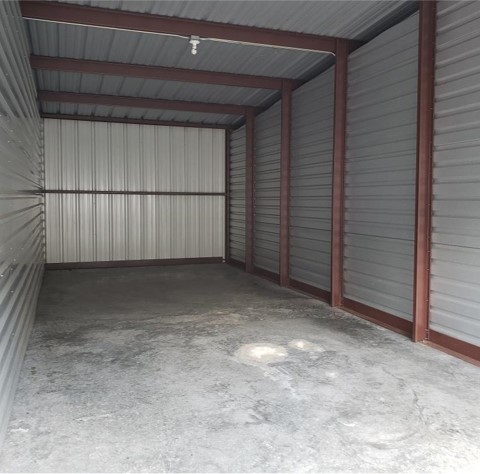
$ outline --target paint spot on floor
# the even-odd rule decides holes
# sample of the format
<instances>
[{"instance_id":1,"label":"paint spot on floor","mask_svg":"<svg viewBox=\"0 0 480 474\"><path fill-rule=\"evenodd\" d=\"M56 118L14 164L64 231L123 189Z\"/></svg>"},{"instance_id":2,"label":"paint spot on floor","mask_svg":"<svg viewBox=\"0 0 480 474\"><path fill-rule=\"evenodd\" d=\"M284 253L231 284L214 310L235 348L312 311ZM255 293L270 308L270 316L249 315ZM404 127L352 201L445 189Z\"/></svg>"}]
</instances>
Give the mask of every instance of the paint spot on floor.
<instances>
[{"instance_id":1,"label":"paint spot on floor","mask_svg":"<svg viewBox=\"0 0 480 474\"><path fill-rule=\"evenodd\" d=\"M103 414L101 415L96 415L84 417L76 418L75 421L79 421L83 422L95 420L105 418L109 418L113 416L110 414Z\"/></svg>"},{"instance_id":2,"label":"paint spot on floor","mask_svg":"<svg viewBox=\"0 0 480 474\"><path fill-rule=\"evenodd\" d=\"M288 346L295 349L302 351L309 352L324 352L325 350L324 348L319 345L306 340L300 339L296 339L289 342Z\"/></svg>"},{"instance_id":3,"label":"paint spot on floor","mask_svg":"<svg viewBox=\"0 0 480 474\"><path fill-rule=\"evenodd\" d=\"M288 352L284 347L268 343L258 343L254 344L247 344L243 345L236 351L235 355L237 359L244 363L263 364L267 364L281 361L288 357Z\"/></svg>"}]
</instances>

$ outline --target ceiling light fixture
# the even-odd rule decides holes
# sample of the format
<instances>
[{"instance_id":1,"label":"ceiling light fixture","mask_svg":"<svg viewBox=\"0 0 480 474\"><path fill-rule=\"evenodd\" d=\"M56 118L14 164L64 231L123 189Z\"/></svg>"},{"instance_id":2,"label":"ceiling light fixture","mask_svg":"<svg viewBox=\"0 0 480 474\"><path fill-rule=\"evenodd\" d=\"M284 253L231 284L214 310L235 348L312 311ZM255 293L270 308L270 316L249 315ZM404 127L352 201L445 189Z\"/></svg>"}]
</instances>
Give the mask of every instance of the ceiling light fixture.
<instances>
[{"instance_id":1,"label":"ceiling light fixture","mask_svg":"<svg viewBox=\"0 0 480 474\"><path fill-rule=\"evenodd\" d=\"M192 47L191 52L192 55L196 55L198 51L197 52L197 48L200 42L200 37L198 36L190 36L190 38L189 43L190 43Z\"/></svg>"}]
</instances>

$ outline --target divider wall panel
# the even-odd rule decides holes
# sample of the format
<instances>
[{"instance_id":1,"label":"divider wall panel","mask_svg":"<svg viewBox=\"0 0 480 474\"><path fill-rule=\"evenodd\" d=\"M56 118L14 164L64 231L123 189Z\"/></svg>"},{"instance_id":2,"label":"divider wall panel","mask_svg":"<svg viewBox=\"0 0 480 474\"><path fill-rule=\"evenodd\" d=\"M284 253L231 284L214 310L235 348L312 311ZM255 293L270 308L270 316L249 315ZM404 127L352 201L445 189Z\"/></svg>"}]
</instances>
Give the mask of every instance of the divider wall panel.
<instances>
[{"instance_id":1,"label":"divider wall panel","mask_svg":"<svg viewBox=\"0 0 480 474\"><path fill-rule=\"evenodd\" d=\"M480 347L480 2L438 2L437 35L434 138L433 202L430 330Z\"/></svg>"},{"instance_id":2,"label":"divider wall panel","mask_svg":"<svg viewBox=\"0 0 480 474\"><path fill-rule=\"evenodd\" d=\"M345 187L344 268L344 294L346 298L401 318L411 321L413 308L416 152L417 114L418 26L419 17L417 13L383 33L350 55L349 62L347 116L347 141Z\"/></svg>"},{"instance_id":3,"label":"divider wall panel","mask_svg":"<svg viewBox=\"0 0 480 474\"><path fill-rule=\"evenodd\" d=\"M254 222L254 266L279 275L279 262L280 254L279 250L280 228L280 160L281 138L281 100L255 118L255 151L254 174L255 211Z\"/></svg>"},{"instance_id":4,"label":"divider wall panel","mask_svg":"<svg viewBox=\"0 0 480 474\"><path fill-rule=\"evenodd\" d=\"M246 174L246 126L240 128L230 133L230 163L229 176L230 180L229 187L229 201L230 205L229 226L229 234L230 258L239 262L245 262L245 196Z\"/></svg>"},{"instance_id":5,"label":"divider wall panel","mask_svg":"<svg viewBox=\"0 0 480 474\"><path fill-rule=\"evenodd\" d=\"M211 257L224 257L225 187L225 132L221 130L58 120L47 119L45 125L46 187L48 191L46 202L47 230L47 262L52 263ZM168 195L140 194L157 192L185 193L188 195ZM189 195L188 193L218 193L218 195ZM75 191L70 194L50 191ZM113 194L99 194L100 190Z\"/></svg>"},{"instance_id":6,"label":"divider wall panel","mask_svg":"<svg viewBox=\"0 0 480 474\"><path fill-rule=\"evenodd\" d=\"M35 85L29 62L29 50L26 32L18 2L0 2L0 206L0 446L7 428L12 404L28 340L35 316L38 296L42 280L44 264L44 203L41 191L43 187L43 158L42 123L37 109Z\"/></svg>"},{"instance_id":7,"label":"divider wall panel","mask_svg":"<svg viewBox=\"0 0 480 474\"><path fill-rule=\"evenodd\" d=\"M295 91L293 97L290 218L290 278L330 292L331 250L332 163L333 154L334 86L334 67L327 71Z\"/></svg>"}]
</instances>

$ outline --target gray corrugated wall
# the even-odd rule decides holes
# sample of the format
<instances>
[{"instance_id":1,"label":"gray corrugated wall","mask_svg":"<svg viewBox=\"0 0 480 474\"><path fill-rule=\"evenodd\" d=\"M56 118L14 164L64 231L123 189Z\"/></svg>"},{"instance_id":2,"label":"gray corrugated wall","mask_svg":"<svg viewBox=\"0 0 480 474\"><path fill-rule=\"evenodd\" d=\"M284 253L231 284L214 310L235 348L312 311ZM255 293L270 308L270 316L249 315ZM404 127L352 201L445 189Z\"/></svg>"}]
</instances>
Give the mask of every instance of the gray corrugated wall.
<instances>
[{"instance_id":1,"label":"gray corrugated wall","mask_svg":"<svg viewBox=\"0 0 480 474\"><path fill-rule=\"evenodd\" d=\"M344 257L345 285L345 297L376 308L408 320L412 320L413 300L413 272L415 205L418 43L418 13L382 34L352 54L349 59L347 118L347 141L345 189L345 253Z\"/></svg>"},{"instance_id":2,"label":"gray corrugated wall","mask_svg":"<svg viewBox=\"0 0 480 474\"><path fill-rule=\"evenodd\" d=\"M46 185L48 190L180 192L225 193L225 130L75 121L45 119L45 151ZM225 196L208 196L96 194L92 192L84 194L48 193L46 201L47 235L47 259L48 263L211 257L224 257L224 240Z\"/></svg>"},{"instance_id":3,"label":"gray corrugated wall","mask_svg":"<svg viewBox=\"0 0 480 474\"><path fill-rule=\"evenodd\" d=\"M43 272L44 251L43 228L43 198L39 192L42 187L43 172L41 123L35 99L35 88L29 62L29 51L23 22L17 2L0 2L0 215L0 443L5 433L19 373L35 313L37 299Z\"/></svg>"},{"instance_id":4,"label":"gray corrugated wall","mask_svg":"<svg viewBox=\"0 0 480 474\"><path fill-rule=\"evenodd\" d=\"M430 328L443 334L480 346L480 2L439 2L438 9L435 103L433 214Z\"/></svg>"},{"instance_id":5,"label":"gray corrugated wall","mask_svg":"<svg viewBox=\"0 0 480 474\"><path fill-rule=\"evenodd\" d=\"M230 193L229 202L230 207L229 224L229 250L231 259L241 262L245 262L245 206L246 162L246 126L242 127L230 133L230 150L229 189Z\"/></svg>"},{"instance_id":6,"label":"gray corrugated wall","mask_svg":"<svg viewBox=\"0 0 480 474\"><path fill-rule=\"evenodd\" d=\"M298 89L293 94L291 178L290 223L290 278L325 290L330 291L331 243L331 213L333 141L334 93L334 69L332 68Z\"/></svg>"},{"instance_id":7,"label":"gray corrugated wall","mask_svg":"<svg viewBox=\"0 0 480 474\"><path fill-rule=\"evenodd\" d=\"M254 263L256 267L279 274L279 242L280 220L280 158L281 136L281 100L255 118L255 152L254 175L255 202L254 217Z\"/></svg>"}]
</instances>

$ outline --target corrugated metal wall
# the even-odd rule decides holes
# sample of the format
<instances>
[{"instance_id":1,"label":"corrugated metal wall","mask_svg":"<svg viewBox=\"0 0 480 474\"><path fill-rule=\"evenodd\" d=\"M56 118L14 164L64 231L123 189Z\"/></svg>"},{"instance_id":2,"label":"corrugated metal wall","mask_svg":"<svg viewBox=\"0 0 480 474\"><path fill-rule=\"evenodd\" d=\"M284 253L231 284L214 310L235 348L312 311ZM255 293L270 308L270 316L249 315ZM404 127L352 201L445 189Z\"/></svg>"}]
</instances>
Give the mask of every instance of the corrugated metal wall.
<instances>
[{"instance_id":1,"label":"corrugated metal wall","mask_svg":"<svg viewBox=\"0 0 480 474\"><path fill-rule=\"evenodd\" d=\"M430 328L443 334L480 346L480 123L480 2L439 2L438 7L435 106L433 213Z\"/></svg>"},{"instance_id":2,"label":"corrugated metal wall","mask_svg":"<svg viewBox=\"0 0 480 474\"><path fill-rule=\"evenodd\" d=\"M413 271L415 204L418 42L418 13L388 30L352 54L349 59L347 133L345 216L345 297L381 310L408 320L412 320L413 298Z\"/></svg>"},{"instance_id":3,"label":"corrugated metal wall","mask_svg":"<svg viewBox=\"0 0 480 474\"><path fill-rule=\"evenodd\" d=\"M169 192L225 192L225 132L221 130L73 121L65 120L45 120L45 144L46 188L50 190ZM46 204L47 226L47 259L48 263L208 257L224 257L224 196L184 196L103 194L68 194L54 193L47 195Z\"/></svg>"},{"instance_id":4,"label":"corrugated metal wall","mask_svg":"<svg viewBox=\"0 0 480 474\"><path fill-rule=\"evenodd\" d=\"M281 100L255 118L255 149L254 178L255 201L254 218L254 266L278 274L279 270L279 244L280 222L280 159L281 137Z\"/></svg>"},{"instance_id":5,"label":"corrugated metal wall","mask_svg":"<svg viewBox=\"0 0 480 474\"><path fill-rule=\"evenodd\" d=\"M246 127L244 126L230 133L230 166L229 175L230 179L229 188L230 195L229 200L230 205L229 230L229 244L230 258L240 262L245 262L245 196L246 174Z\"/></svg>"},{"instance_id":6,"label":"corrugated metal wall","mask_svg":"<svg viewBox=\"0 0 480 474\"><path fill-rule=\"evenodd\" d=\"M44 250L43 227L43 199L40 193L43 177L41 121L35 99L36 94L29 62L29 51L23 22L17 2L0 2L0 215L0 444L5 433L18 377L35 313L37 299L43 272Z\"/></svg>"},{"instance_id":7,"label":"corrugated metal wall","mask_svg":"<svg viewBox=\"0 0 480 474\"><path fill-rule=\"evenodd\" d=\"M291 175L290 226L290 278L325 290L330 291L331 227L333 136L334 98L334 69L332 68L295 91L293 97Z\"/></svg>"}]
</instances>

